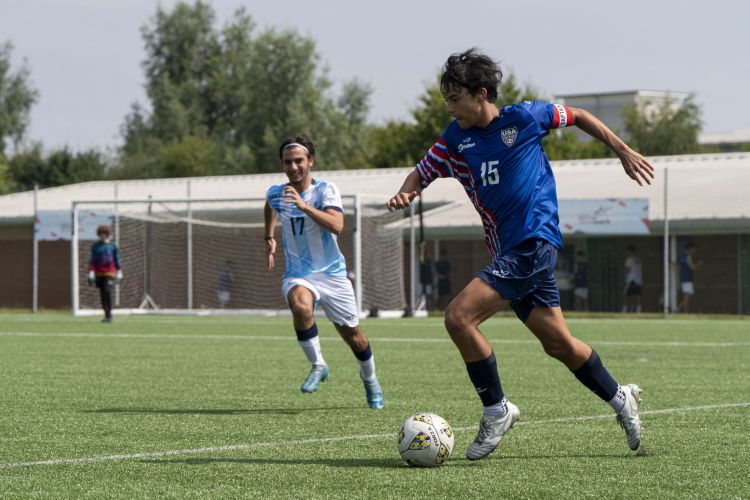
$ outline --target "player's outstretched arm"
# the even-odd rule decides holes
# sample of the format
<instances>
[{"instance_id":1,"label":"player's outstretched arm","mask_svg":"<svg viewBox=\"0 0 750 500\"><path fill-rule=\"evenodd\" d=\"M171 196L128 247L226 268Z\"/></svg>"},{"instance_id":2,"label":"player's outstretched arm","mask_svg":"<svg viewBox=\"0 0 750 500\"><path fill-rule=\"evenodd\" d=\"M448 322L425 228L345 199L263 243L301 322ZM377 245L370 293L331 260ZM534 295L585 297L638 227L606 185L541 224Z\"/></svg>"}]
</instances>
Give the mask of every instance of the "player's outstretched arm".
<instances>
[{"instance_id":1,"label":"player's outstretched arm","mask_svg":"<svg viewBox=\"0 0 750 500\"><path fill-rule=\"evenodd\" d=\"M603 142L618 155L625 171L628 176L640 185L644 183L649 184L654 177L654 169L646 159L631 148L602 122L591 113L581 108L571 108L574 118L574 124L587 133Z\"/></svg>"},{"instance_id":2,"label":"player's outstretched arm","mask_svg":"<svg viewBox=\"0 0 750 500\"><path fill-rule=\"evenodd\" d=\"M422 191L421 178L418 171L415 169L408 175L398 193L391 198L386 204L387 209L390 211L407 208L411 203Z\"/></svg>"},{"instance_id":3,"label":"player's outstretched arm","mask_svg":"<svg viewBox=\"0 0 750 500\"><path fill-rule=\"evenodd\" d=\"M276 248L276 242L274 238L274 230L276 223L276 214L267 202L264 204L264 237L266 245L267 266L268 270L272 270L275 266L274 255Z\"/></svg>"}]
</instances>

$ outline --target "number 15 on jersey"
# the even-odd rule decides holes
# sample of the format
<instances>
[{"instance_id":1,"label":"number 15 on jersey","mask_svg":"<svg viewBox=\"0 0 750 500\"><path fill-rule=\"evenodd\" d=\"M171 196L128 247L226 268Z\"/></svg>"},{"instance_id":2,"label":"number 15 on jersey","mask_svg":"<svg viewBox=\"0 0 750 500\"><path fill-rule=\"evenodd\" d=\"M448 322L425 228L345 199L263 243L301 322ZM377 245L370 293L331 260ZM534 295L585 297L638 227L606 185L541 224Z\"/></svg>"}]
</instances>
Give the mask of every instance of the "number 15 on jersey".
<instances>
[{"instance_id":1,"label":"number 15 on jersey","mask_svg":"<svg viewBox=\"0 0 750 500\"><path fill-rule=\"evenodd\" d=\"M482 186L495 185L499 183L499 173L497 169L498 161L493 160L488 162L483 162L481 166L481 170Z\"/></svg>"}]
</instances>

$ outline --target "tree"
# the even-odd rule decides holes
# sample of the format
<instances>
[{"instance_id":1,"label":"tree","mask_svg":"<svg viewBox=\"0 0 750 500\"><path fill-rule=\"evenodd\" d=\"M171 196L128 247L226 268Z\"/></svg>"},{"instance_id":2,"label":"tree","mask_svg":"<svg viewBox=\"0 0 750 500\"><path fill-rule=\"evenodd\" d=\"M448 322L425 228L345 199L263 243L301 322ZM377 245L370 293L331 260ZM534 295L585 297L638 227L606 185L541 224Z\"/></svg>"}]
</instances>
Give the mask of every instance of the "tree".
<instances>
[{"instance_id":1,"label":"tree","mask_svg":"<svg viewBox=\"0 0 750 500\"><path fill-rule=\"evenodd\" d=\"M0 155L5 151L6 141L10 140L15 148L18 148L24 136L30 120L30 112L31 108L38 98L38 92L32 88L29 79L30 73L27 67L23 66L14 73L10 73L11 67L10 59L12 50L10 41L0 45Z\"/></svg>"},{"instance_id":2,"label":"tree","mask_svg":"<svg viewBox=\"0 0 750 500\"><path fill-rule=\"evenodd\" d=\"M146 76L146 91L150 104L150 112L136 103L121 128L125 142L121 152L121 165L114 174L119 177L164 176L185 175L189 172L207 174L277 171L279 167L278 144L283 137L301 132L309 134L319 148L318 163L323 168L349 168L362 166L365 150L360 139L368 133L367 118L371 88L356 81L346 82L338 100L331 95L331 84L320 64L314 41L291 30L280 31L270 28L256 34L254 22L244 9L239 9L221 30L215 29L215 15L211 6L199 0L191 5L180 2L170 12L158 7L155 16L142 30L147 56L143 64ZM200 168L196 165L181 168L163 163L166 158L175 158L189 151L188 158L212 159ZM200 154L196 148L207 148Z\"/></svg>"},{"instance_id":3,"label":"tree","mask_svg":"<svg viewBox=\"0 0 750 500\"><path fill-rule=\"evenodd\" d=\"M37 186L41 188L104 179L107 171L107 163L100 153L92 150L73 154L67 147L52 152L44 158L41 143L35 143L29 148L18 153L9 160L8 167L8 174L12 181L15 188L22 190L29 190Z\"/></svg>"},{"instance_id":4,"label":"tree","mask_svg":"<svg viewBox=\"0 0 750 500\"><path fill-rule=\"evenodd\" d=\"M424 93L418 99L418 104L411 112L410 122L393 120L380 127L375 127L372 133L374 153L370 156L370 163L376 167L410 166L416 164L434 143L452 119L447 111L440 89L439 78L434 83L426 87ZM544 147L550 159L564 159L587 158L606 156L605 148L596 143L589 143L578 140L573 133L553 131L544 141ZM545 100L534 87L528 84L521 85L512 73L507 73L504 77L499 89L498 106L502 107L528 100Z\"/></svg>"},{"instance_id":5,"label":"tree","mask_svg":"<svg viewBox=\"0 0 750 500\"><path fill-rule=\"evenodd\" d=\"M544 100L544 98L538 90L530 84L520 85L514 74L507 72L504 76L499 89L499 95L497 103L498 107L501 107L518 103L523 101Z\"/></svg>"},{"instance_id":6,"label":"tree","mask_svg":"<svg viewBox=\"0 0 750 500\"><path fill-rule=\"evenodd\" d=\"M213 90L215 76L219 73L220 42L213 28L215 17L213 10L208 4L198 1L192 6L179 2L171 13L158 6L152 24L143 26L141 30L148 58L142 63L146 74L146 92L152 105L151 126L153 134L165 142L182 139L186 135L212 135L216 120L215 105L216 96Z\"/></svg>"},{"instance_id":7,"label":"tree","mask_svg":"<svg viewBox=\"0 0 750 500\"><path fill-rule=\"evenodd\" d=\"M680 104L676 103L674 99L665 99L657 103L648 101L635 105L625 106L624 111L625 130L630 146L645 155L670 155L694 153L699 151L698 136L702 126L701 117L701 109L695 102L694 95L690 94L687 99Z\"/></svg>"},{"instance_id":8,"label":"tree","mask_svg":"<svg viewBox=\"0 0 750 500\"><path fill-rule=\"evenodd\" d=\"M12 193L15 189L15 183L10 172L10 168L7 160L4 155L0 152L0 195Z\"/></svg>"},{"instance_id":9,"label":"tree","mask_svg":"<svg viewBox=\"0 0 750 500\"><path fill-rule=\"evenodd\" d=\"M597 158L611 156L609 149L599 141L582 141L572 132L568 130L552 130L543 140L543 146L545 153L550 160L566 160L590 158ZM500 97L497 103L500 107L526 101L540 100L548 102L549 98L540 93L536 88L529 84L521 86L513 73L508 73L504 78L500 88Z\"/></svg>"},{"instance_id":10,"label":"tree","mask_svg":"<svg viewBox=\"0 0 750 500\"><path fill-rule=\"evenodd\" d=\"M220 168L221 159L218 144L205 138L190 136L186 136L179 142L173 142L166 145L162 148L158 159L165 177L184 177L210 175L217 172Z\"/></svg>"}]
</instances>

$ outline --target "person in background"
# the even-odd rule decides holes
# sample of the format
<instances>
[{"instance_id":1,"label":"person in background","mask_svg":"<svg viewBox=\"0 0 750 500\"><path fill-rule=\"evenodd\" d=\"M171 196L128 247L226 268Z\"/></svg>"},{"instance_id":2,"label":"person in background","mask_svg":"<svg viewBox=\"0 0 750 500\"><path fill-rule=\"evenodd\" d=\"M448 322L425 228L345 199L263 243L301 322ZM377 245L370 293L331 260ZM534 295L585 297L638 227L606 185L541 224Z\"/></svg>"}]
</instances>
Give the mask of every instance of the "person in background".
<instances>
[{"instance_id":1,"label":"person in background","mask_svg":"<svg viewBox=\"0 0 750 500\"><path fill-rule=\"evenodd\" d=\"M581 250L577 251L574 270L574 287L575 309L579 311L588 311L588 264L585 252Z\"/></svg>"},{"instance_id":2,"label":"person in background","mask_svg":"<svg viewBox=\"0 0 750 500\"><path fill-rule=\"evenodd\" d=\"M98 241L92 245L91 256L88 267L88 281L89 285L95 285L100 291L101 304L105 315L103 322L112 322L112 285L122 282L123 274L120 267L119 253L115 244L111 242L110 238L111 234L111 228L107 225L101 225L97 227Z\"/></svg>"},{"instance_id":3,"label":"person in background","mask_svg":"<svg viewBox=\"0 0 750 500\"><path fill-rule=\"evenodd\" d=\"M433 265L432 261L427 254L426 242L422 241L419 245L420 277L420 292L423 297L424 305L425 309L431 309L433 305L432 302L434 289L433 280Z\"/></svg>"},{"instance_id":4,"label":"person in background","mask_svg":"<svg viewBox=\"0 0 750 500\"><path fill-rule=\"evenodd\" d=\"M632 312L641 313L642 268L641 261L637 255L635 246L630 245L626 247L627 255L624 265L625 271L625 286L623 291L624 301L622 309L622 313Z\"/></svg>"},{"instance_id":5,"label":"person in background","mask_svg":"<svg viewBox=\"0 0 750 500\"><path fill-rule=\"evenodd\" d=\"M686 246L684 251L680 256L679 260L680 270L680 277L682 297L679 307L680 312L690 313L690 303L693 298L695 293L694 288L693 275L694 271L702 267L704 263L702 260L696 262L694 254L696 249L694 242L689 242Z\"/></svg>"},{"instance_id":6,"label":"person in background","mask_svg":"<svg viewBox=\"0 0 750 500\"><path fill-rule=\"evenodd\" d=\"M435 270L437 274L437 294L438 292L437 307L440 310L445 310L449 303L452 297L452 289L450 276L451 268L450 262L447 259L447 255L445 249L441 248L439 252L439 258L435 263Z\"/></svg>"},{"instance_id":7,"label":"person in background","mask_svg":"<svg viewBox=\"0 0 750 500\"><path fill-rule=\"evenodd\" d=\"M221 308L226 307L230 300L231 296L231 289L233 280L232 265L232 261L227 261L219 274L217 297Z\"/></svg>"}]
</instances>

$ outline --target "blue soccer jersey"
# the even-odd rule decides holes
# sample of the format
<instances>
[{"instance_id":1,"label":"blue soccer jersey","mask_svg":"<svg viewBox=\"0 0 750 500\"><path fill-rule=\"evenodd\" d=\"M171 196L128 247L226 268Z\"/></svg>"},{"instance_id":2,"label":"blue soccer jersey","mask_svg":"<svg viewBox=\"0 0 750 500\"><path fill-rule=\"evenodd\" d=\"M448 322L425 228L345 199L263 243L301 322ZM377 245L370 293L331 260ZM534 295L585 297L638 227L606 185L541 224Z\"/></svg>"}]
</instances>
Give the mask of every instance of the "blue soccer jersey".
<instances>
[{"instance_id":1,"label":"blue soccer jersey","mask_svg":"<svg viewBox=\"0 0 750 500\"><path fill-rule=\"evenodd\" d=\"M480 216L485 230L485 238L490 255L495 259L527 239L538 238L548 241L558 249L563 245L558 225L559 221L555 180L548 160L542 148L541 142L551 129L572 125L572 113L566 106L535 101L528 101L502 108L499 116L484 128L473 127L463 131L455 120L451 123L417 166L424 188L439 177L454 177L461 183Z\"/></svg>"},{"instance_id":2,"label":"blue soccer jersey","mask_svg":"<svg viewBox=\"0 0 750 500\"><path fill-rule=\"evenodd\" d=\"M283 192L288 183L270 187L266 194L266 199L271 208L276 212L281 222L286 269L283 278L302 277L315 273L323 273L333 276L346 276L346 262L338 246L336 235L320 226L293 204L283 202ZM310 187L300 195L305 203L319 210L333 209L343 212L341 196L334 183L313 179Z\"/></svg>"}]
</instances>

